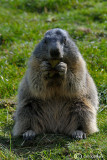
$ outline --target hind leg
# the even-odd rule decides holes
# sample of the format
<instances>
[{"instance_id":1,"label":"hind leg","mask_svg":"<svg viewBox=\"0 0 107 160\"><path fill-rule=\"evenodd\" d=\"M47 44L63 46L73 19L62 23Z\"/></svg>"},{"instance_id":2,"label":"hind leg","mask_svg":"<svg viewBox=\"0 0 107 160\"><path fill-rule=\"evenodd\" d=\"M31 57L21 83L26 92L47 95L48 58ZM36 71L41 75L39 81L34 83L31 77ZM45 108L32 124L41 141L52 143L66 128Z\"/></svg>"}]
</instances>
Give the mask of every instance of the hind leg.
<instances>
[{"instance_id":1,"label":"hind leg","mask_svg":"<svg viewBox=\"0 0 107 160\"><path fill-rule=\"evenodd\" d=\"M70 122L66 129L66 134L67 132L70 136L71 135L72 138L77 139L82 139L86 138L87 133L88 134L91 134L98 131L97 125L96 122L96 113L88 107L83 103L82 102L80 103L76 103L76 105L72 107L71 108L71 112L69 116L70 120L69 122Z\"/></svg>"},{"instance_id":2,"label":"hind leg","mask_svg":"<svg viewBox=\"0 0 107 160\"><path fill-rule=\"evenodd\" d=\"M67 126L64 132L66 132L64 133L69 135L74 139L85 139L86 137L86 132L83 127L83 122L82 120L82 124L79 119L81 119L77 116L79 115L75 113L76 114L73 113L72 117L70 114L71 118L69 125L67 125Z\"/></svg>"},{"instance_id":3,"label":"hind leg","mask_svg":"<svg viewBox=\"0 0 107 160\"><path fill-rule=\"evenodd\" d=\"M15 121L15 125L14 125L12 133L14 137L15 136L16 137L21 135L30 128L31 125L30 124L31 116L30 115L29 108L25 106L21 108L18 108L17 112L16 110Z\"/></svg>"},{"instance_id":4,"label":"hind leg","mask_svg":"<svg viewBox=\"0 0 107 160\"><path fill-rule=\"evenodd\" d=\"M38 113L37 114L38 110L34 110L34 106L33 106L34 104L36 109L36 104L35 102L31 102L31 104L29 101L29 103L22 107L19 107L17 111L16 112L15 123L12 134L14 135L12 136L18 136L23 135L23 138L26 139L31 139L37 135L37 134L41 133L42 129L42 128L39 122Z\"/></svg>"},{"instance_id":5,"label":"hind leg","mask_svg":"<svg viewBox=\"0 0 107 160\"><path fill-rule=\"evenodd\" d=\"M87 114L88 111L85 112L87 113L83 112L85 113L81 113L85 116L78 115L77 121L78 121L77 129L72 133L72 138L77 139L85 139L86 137L86 135L91 134L98 131L98 129L96 123L96 116L92 113L90 112Z\"/></svg>"}]
</instances>

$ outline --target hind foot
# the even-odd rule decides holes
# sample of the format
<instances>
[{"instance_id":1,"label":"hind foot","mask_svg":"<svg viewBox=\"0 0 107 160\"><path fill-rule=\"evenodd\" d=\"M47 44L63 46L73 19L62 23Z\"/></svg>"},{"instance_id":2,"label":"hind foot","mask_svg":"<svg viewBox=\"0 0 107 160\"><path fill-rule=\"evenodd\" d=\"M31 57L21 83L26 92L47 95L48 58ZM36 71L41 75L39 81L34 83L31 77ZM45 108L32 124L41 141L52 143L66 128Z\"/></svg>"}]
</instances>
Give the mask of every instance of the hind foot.
<instances>
[{"instance_id":1,"label":"hind foot","mask_svg":"<svg viewBox=\"0 0 107 160\"><path fill-rule=\"evenodd\" d=\"M86 137L86 133L82 132L84 131L77 130L72 133L72 138L75 139L79 140L80 139L85 139Z\"/></svg>"},{"instance_id":2,"label":"hind foot","mask_svg":"<svg viewBox=\"0 0 107 160\"><path fill-rule=\"evenodd\" d=\"M30 130L26 131L24 134L23 132L23 136L24 140L32 140L36 135L36 133L34 131Z\"/></svg>"}]
</instances>

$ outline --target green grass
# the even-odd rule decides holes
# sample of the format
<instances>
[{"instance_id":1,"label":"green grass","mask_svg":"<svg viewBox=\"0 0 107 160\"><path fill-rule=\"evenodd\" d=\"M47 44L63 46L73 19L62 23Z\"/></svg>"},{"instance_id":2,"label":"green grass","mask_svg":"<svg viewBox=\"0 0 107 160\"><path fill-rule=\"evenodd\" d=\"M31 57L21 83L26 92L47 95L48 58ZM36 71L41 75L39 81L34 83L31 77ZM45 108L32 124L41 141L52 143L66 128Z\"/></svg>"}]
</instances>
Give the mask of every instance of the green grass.
<instances>
[{"instance_id":1,"label":"green grass","mask_svg":"<svg viewBox=\"0 0 107 160\"><path fill-rule=\"evenodd\" d=\"M26 159L30 160L39 159L37 160L43 159L50 160L59 159L57 160L63 159L67 160L72 159L79 159L79 157L84 160L87 159L106 159L106 151L107 153L106 144L106 129L107 125L106 120L107 91L107 32L107 2L103 0L78 0L64 0L55 1L47 0L25 0L18 0L14 1L8 0L1 0L0 3L0 100L0 160L14 160L18 159L22 160ZM35 141L31 142L24 142L22 138L15 139L11 137L11 132L13 125L13 121L12 117L15 110L15 106L17 91L19 83L23 76L26 70L27 66L28 59L35 46L41 39L46 31L52 28L56 28L57 27L67 30L71 36L75 41L87 63L87 67L95 82L98 89L99 95L99 103L100 101L98 116L98 122L99 132L95 134L91 135L85 140L78 141L74 141L69 137L61 135L41 135L36 137Z\"/></svg>"}]
</instances>

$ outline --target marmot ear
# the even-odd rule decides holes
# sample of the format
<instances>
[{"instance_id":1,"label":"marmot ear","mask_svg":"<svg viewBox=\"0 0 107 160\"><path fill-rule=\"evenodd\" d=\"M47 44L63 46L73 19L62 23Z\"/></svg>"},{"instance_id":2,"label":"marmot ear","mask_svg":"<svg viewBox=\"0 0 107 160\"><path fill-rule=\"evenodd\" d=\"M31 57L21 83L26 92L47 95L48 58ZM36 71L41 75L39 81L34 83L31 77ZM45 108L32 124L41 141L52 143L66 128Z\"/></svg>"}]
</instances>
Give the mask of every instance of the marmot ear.
<instances>
[{"instance_id":1,"label":"marmot ear","mask_svg":"<svg viewBox=\"0 0 107 160\"><path fill-rule=\"evenodd\" d=\"M46 31L44 35L45 36L47 33L47 32L51 30L52 29L50 29Z\"/></svg>"}]
</instances>

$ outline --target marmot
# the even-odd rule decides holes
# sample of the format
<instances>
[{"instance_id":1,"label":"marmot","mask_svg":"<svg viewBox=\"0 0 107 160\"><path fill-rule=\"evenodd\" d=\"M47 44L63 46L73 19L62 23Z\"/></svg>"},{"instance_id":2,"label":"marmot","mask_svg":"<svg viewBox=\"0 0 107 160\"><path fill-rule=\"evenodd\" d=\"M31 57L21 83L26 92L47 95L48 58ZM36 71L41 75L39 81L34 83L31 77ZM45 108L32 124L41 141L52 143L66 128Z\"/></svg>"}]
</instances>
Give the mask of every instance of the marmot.
<instances>
[{"instance_id":1,"label":"marmot","mask_svg":"<svg viewBox=\"0 0 107 160\"><path fill-rule=\"evenodd\" d=\"M13 130L13 136L17 136L22 135L26 139L31 139L37 135L43 133L59 133L71 136L72 138L79 139L86 138L86 134L90 134L98 131L96 121L96 117L98 106L98 99L97 90L92 78L88 72L86 66L86 64L76 45L70 37L67 31L57 28L47 31L44 37L36 47L29 61L28 68L24 77L20 85L18 93L18 104L15 117L15 124Z\"/></svg>"}]
</instances>

